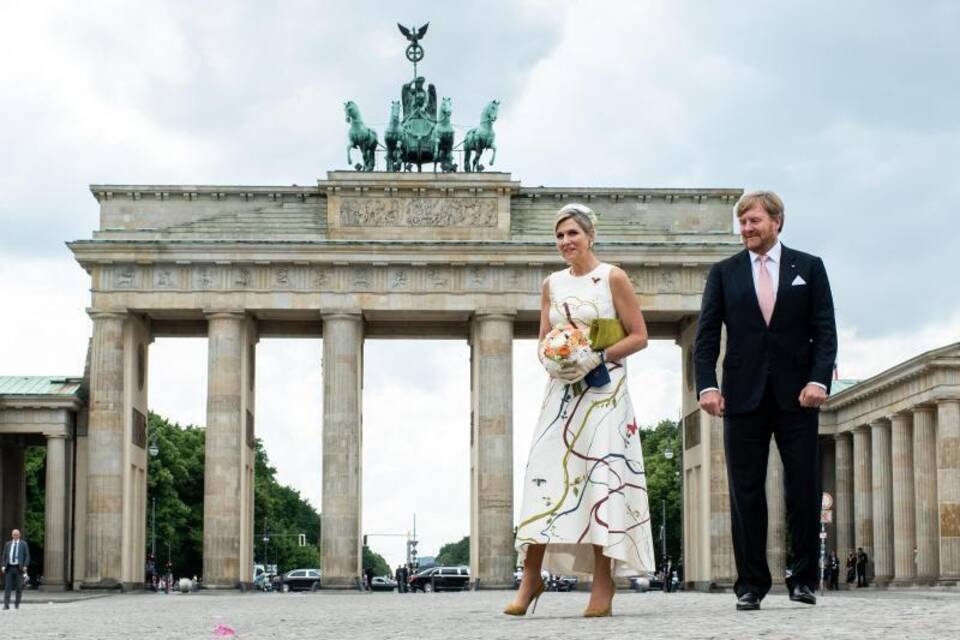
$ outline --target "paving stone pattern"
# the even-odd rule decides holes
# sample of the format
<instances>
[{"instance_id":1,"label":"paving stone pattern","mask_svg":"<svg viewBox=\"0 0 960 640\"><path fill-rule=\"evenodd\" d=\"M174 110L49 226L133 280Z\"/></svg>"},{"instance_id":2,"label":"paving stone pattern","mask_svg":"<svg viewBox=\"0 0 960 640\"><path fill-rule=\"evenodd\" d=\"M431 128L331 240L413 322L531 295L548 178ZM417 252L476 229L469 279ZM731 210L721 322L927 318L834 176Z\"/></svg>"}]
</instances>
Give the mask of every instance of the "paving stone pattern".
<instances>
[{"instance_id":1,"label":"paving stone pattern","mask_svg":"<svg viewBox=\"0 0 960 640\"><path fill-rule=\"evenodd\" d=\"M907 638L911 640L960 638L960 590L933 591L906 589L895 591L860 591L826 595L815 608L793 603L784 595L769 595L759 612L735 612L733 595L692 593L677 594L620 592L614 602L614 617L607 619L584 619L579 616L587 601L587 593L545 593L535 615L514 619L499 613L514 593L492 591L436 594L350 593L263 594L209 593L183 595L135 594L73 600L64 597L51 601L34 591L19 610L0 611L4 638L136 639L149 638L214 638L214 629L221 623L234 629L239 639L418 639L529 638L585 640L619 638L637 638L771 640L792 638L841 639Z\"/></svg>"}]
</instances>

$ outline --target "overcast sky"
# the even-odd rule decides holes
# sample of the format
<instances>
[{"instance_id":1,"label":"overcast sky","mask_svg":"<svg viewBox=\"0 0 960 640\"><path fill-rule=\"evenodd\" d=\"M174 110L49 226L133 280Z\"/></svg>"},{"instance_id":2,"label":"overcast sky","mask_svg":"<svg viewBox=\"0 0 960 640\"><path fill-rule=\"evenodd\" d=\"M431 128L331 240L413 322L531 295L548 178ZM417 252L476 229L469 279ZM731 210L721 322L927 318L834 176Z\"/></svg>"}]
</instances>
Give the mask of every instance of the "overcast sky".
<instances>
[{"instance_id":1,"label":"overcast sky","mask_svg":"<svg viewBox=\"0 0 960 640\"><path fill-rule=\"evenodd\" d=\"M430 21L421 73L453 100L455 124L472 127L487 100L500 98L497 167L527 185L575 186L772 188L786 200L785 244L823 256L833 284L840 332L840 374L861 379L922 351L960 340L960 289L956 274L960 245L951 204L960 201L960 79L958 75L960 2L558 2L264 2L1 2L0 7L0 281L0 374L81 374L89 331L89 281L63 243L90 237L99 213L89 183L308 185L331 169L345 169L343 102L352 99L381 134L388 109L410 72L396 21L415 26ZM367 341L365 353L363 531L406 533L415 511L423 555L469 532L469 350L464 342ZM320 506L321 341L268 339L258 345L257 425L281 479ZM150 408L173 419L202 425L205 419L206 340L158 340L151 349ZM679 409L679 352L673 344L659 343L630 359L632 400L643 423L677 417ZM515 471L521 473L544 383L531 341L515 344ZM384 538L370 542L394 565L403 559L403 540ZM433 374L414 383L405 368L412 360Z\"/></svg>"}]
</instances>

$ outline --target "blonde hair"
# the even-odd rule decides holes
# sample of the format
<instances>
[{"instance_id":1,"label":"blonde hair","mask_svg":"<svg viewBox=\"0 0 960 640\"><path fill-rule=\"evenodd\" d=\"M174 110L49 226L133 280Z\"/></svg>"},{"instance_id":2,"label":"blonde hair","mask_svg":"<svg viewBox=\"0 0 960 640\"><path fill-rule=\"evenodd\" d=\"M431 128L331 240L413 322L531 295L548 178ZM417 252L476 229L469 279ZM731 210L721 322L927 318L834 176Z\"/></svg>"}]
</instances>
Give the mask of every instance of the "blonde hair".
<instances>
[{"instance_id":1,"label":"blonde hair","mask_svg":"<svg viewBox=\"0 0 960 640\"><path fill-rule=\"evenodd\" d=\"M779 222L779 232L782 232L785 220L784 209L784 204L781 198L775 193L771 191L758 190L744 194L737 202L734 209L735 214L738 219L751 209L760 204L771 218Z\"/></svg>"},{"instance_id":2,"label":"blonde hair","mask_svg":"<svg viewBox=\"0 0 960 640\"><path fill-rule=\"evenodd\" d=\"M554 228L555 233L559 225L566 220L571 219L587 234L596 238L597 217L594 211L585 205L578 203L569 203L561 208L557 213L555 217Z\"/></svg>"}]
</instances>

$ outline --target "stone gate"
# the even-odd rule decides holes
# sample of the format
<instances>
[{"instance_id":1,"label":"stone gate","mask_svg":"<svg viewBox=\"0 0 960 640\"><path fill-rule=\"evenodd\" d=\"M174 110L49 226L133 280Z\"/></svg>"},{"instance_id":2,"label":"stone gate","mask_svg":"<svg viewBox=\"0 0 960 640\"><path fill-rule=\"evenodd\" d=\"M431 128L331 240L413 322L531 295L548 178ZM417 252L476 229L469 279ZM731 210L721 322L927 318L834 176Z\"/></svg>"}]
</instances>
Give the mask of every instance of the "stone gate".
<instances>
[{"instance_id":1,"label":"stone gate","mask_svg":"<svg viewBox=\"0 0 960 640\"><path fill-rule=\"evenodd\" d=\"M653 339L675 339L683 352L683 409L687 439L710 440L717 426L697 409L690 356L705 275L712 263L739 250L731 211L740 189L553 188L524 186L504 173L440 174L332 172L311 186L94 185L90 188L100 205L100 223L92 238L68 245L91 279L93 332L89 378L89 420L76 433L76 483L73 583L87 588L142 584L144 578L149 344L157 336L207 336L209 342L203 548L205 585L231 588L250 582L253 563L253 445L257 427L254 399L257 342L275 336L323 337L323 423L315 426L322 441L322 567L324 588L352 587L361 567L362 346L366 338L395 337L468 339L471 350L471 568L481 587L510 587L513 573L512 340L537 335L541 282L561 265L552 237L553 213L567 201L584 201L600 214L598 255L624 268L635 286ZM687 468L686 500L711 500L711 477ZM709 547L708 539L686 541Z\"/></svg>"}]
</instances>

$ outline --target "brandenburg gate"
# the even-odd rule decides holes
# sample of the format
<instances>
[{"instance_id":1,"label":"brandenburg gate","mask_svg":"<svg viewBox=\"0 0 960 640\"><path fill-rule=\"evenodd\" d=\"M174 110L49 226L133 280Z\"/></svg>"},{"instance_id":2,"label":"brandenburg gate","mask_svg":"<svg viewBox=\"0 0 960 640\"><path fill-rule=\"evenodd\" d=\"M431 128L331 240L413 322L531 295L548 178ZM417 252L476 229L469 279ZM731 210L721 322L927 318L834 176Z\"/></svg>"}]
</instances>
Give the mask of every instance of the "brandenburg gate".
<instances>
[{"instance_id":1,"label":"brandenburg gate","mask_svg":"<svg viewBox=\"0 0 960 640\"><path fill-rule=\"evenodd\" d=\"M702 430L707 441L717 425L697 408L690 358L703 283L710 265L740 249L730 214L739 189L550 188L524 186L505 173L332 172L311 186L91 186L100 208L100 223L92 238L68 243L71 251L91 277L93 334L89 357L89 416L76 430L76 487L73 584L83 587L137 586L144 580L149 346L156 336L207 336L209 343L203 539L203 577L205 586L231 588L252 581L256 347L259 340L287 336L323 337L323 423L315 426L323 445L321 553L324 588L353 587L361 569L361 476L363 345L367 338L444 338L468 340L471 348L471 571L482 589L511 586L513 568L512 340L537 337L541 282L561 265L552 237L553 213L566 202L585 201L600 214L598 255L628 271L654 338L676 340L683 352L682 398L686 429ZM710 474L690 474L698 486L685 488L688 500L711 495ZM729 533L714 531L700 546Z\"/></svg>"}]
</instances>

